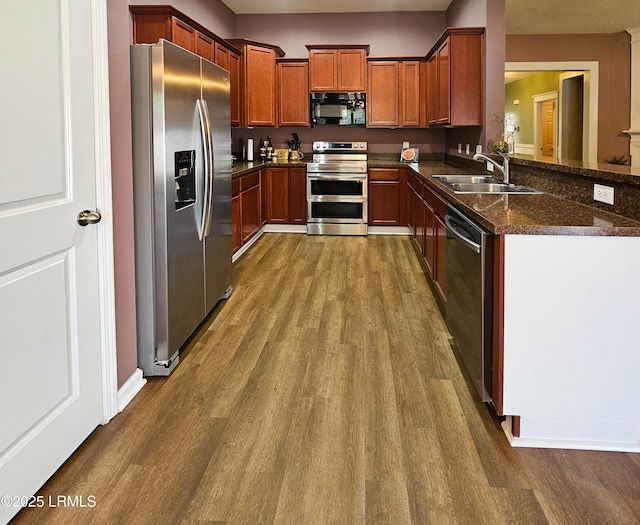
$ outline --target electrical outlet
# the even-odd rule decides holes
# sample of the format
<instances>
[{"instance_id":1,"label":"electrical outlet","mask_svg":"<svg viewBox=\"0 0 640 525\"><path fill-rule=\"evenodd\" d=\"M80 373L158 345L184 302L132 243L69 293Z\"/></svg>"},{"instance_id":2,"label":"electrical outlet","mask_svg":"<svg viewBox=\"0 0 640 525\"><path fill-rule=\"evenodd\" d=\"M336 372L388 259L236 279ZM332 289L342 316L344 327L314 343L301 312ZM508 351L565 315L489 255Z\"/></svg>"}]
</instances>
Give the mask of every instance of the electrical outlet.
<instances>
[{"instance_id":1,"label":"electrical outlet","mask_svg":"<svg viewBox=\"0 0 640 525\"><path fill-rule=\"evenodd\" d=\"M614 188L612 187L596 184L594 184L594 200L612 205L614 204Z\"/></svg>"},{"instance_id":2,"label":"electrical outlet","mask_svg":"<svg viewBox=\"0 0 640 525\"><path fill-rule=\"evenodd\" d=\"M486 163L486 167L487 171L492 172L494 171L494 165L491 163L487 161Z\"/></svg>"}]
</instances>

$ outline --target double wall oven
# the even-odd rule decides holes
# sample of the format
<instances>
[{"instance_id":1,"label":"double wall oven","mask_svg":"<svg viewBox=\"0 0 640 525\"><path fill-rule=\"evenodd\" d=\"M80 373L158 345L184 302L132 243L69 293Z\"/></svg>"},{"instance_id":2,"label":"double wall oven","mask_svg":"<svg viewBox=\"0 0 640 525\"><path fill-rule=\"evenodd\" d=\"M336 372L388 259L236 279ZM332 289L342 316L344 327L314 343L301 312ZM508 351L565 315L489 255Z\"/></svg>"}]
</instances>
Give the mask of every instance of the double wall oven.
<instances>
[{"instance_id":1,"label":"double wall oven","mask_svg":"<svg viewBox=\"0 0 640 525\"><path fill-rule=\"evenodd\" d=\"M308 208L307 233L314 235L367 235L367 142L313 142L313 158L307 165L307 202Z\"/></svg>"}]
</instances>

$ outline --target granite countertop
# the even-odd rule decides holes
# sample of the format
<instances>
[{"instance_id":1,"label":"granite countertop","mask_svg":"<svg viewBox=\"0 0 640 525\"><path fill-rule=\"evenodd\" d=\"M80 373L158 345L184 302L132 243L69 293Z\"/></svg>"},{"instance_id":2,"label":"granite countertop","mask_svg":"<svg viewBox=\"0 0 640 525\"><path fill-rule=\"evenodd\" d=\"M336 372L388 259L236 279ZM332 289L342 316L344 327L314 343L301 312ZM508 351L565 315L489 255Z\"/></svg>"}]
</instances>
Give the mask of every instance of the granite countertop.
<instances>
[{"instance_id":1,"label":"granite countertop","mask_svg":"<svg viewBox=\"0 0 640 525\"><path fill-rule=\"evenodd\" d=\"M636 185L640 185L640 167L634 167L626 165L619 165L604 163L592 163L580 161L562 160L557 161L552 159L537 160L533 156L517 154L515 155L510 155L510 160L513 164L531 167L543 170L547 169L551 169L555 171L577 175L584 177Z\"/></svg>"},{"instance_id":2,"label":"granite countertop","mask_svg":"<svg viewBox=\"0 0 640 525\"><path fill-rule=\"evenodd\" d=\"M462 211L469 215L494 234L566 235L597 236L640 236L640 222L566 199L549 193L535 194L457 194L435 179L432 175L441 174L473 173L473 170L452 167L444 163L429 162L411 166L427 184Z\"/></svg>"},{"instance_id":3,"label":"granite countertop","mask_svg":"<svg viewBox=\"0 0 640 525\"><path fill-rule=\"evenodd\" d=\"M306 162L304 161L292 162L287 161L265 162L258 161L254 162L239 161L235 163L232 168L232 178L235 178L259 169L273 167L306 167Z\"/></svg>"},{"instance_id":4,"label":"granite countertop","mask_svg":"<svg viewBox=\"0 0 640 525\"><path fill-rule=\"evenodd\" d=\"M468 215L494 234L565 235L578 236L640 236L640 222L566 199L549 193L535 194L457 194L436 180L433 175L446 174L485 173L480 171L439 161L422 161L417 164L408 164L387 158L369 159L368 166L374 168L379 167L383 168L410 167L432 188L459 209ZM232 176L237 177L255 170L268 167L306 167L306 162L285 162L256 163L239 162L233 167ZM636 169L606 165L610 177L623 177L627 182L630 175L638 175L638 184L640 184L640 172ZM573 170L582 175L591 168L564 166L568 170ZM538 162L519 157L515 162L530 163ZM603 178L603 171L598 170L598 177Z\"/></svg>"}]
</instances>

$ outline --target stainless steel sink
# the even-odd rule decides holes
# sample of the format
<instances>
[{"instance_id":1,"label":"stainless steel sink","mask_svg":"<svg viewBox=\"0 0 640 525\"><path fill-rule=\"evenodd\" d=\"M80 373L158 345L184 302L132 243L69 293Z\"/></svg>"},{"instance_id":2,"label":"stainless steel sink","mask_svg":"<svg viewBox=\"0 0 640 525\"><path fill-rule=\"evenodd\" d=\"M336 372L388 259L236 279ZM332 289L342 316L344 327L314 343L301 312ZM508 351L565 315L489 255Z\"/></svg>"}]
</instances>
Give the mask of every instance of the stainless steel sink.
<instances>
[{"instance_id":1,"label":"stainless steel sink","mask_svg":"<svg viewBox=\"0 0 640 525\"><path fill-rule=\"evenodd\" d=\"M539 190L529 187L505 183L498 179L488 175L473 175L462 174L460 175L434 175L433 177L458 194L484 194L507 193L524 193L537 194L544 193Z\"/></svg>"},{"instance_id":2,"label":"stainless steel sink","mask_svg":"<svg viewBox=\"0 0 640 525\"><path fill-rule=\"evenodd\" d=\"M456 193L473 193L478 194L509 193L528 193L537 194L544 193L539 190L530 187L494 182L489 183L485 182L481 182L477 183L444 183Z\"/></svg>"},{"instance_id":3,"label":"stainless steel sink","mask_svg":"<svg viewBox=\"0 0 640 525\"><path fill-rule=\"evenodd\" d=\"M433 177L446 184L451 183L491 183L500 182L500 180L488 175L473 175L462 174L458 175L433 175Z\"/></svg>"}]
</instances>

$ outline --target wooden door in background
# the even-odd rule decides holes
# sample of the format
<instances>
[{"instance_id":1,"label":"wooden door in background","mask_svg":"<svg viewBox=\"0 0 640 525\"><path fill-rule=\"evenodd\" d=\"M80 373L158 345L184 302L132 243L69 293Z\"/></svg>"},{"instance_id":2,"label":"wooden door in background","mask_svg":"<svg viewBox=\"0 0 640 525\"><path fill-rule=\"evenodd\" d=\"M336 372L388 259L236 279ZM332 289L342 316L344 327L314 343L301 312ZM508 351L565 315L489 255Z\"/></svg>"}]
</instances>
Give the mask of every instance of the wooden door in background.
<instances>
[{"instance_id":1,"label":"wooden door in background","mask_svg":"<svg viewBox=\"0 0 640 525\"><path fill-rule=\"evenodd\" d=\"M557 100L548 100L541 103L541 129L542 133L541 148L542 157L555 157L556 145L556 112Z\"/></svg>"}]
</instances>

